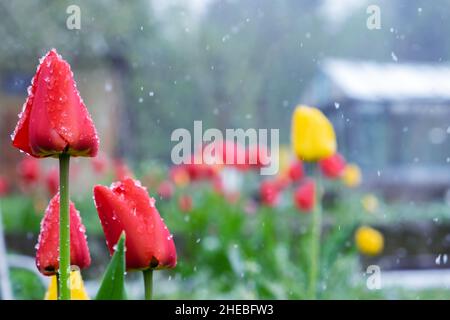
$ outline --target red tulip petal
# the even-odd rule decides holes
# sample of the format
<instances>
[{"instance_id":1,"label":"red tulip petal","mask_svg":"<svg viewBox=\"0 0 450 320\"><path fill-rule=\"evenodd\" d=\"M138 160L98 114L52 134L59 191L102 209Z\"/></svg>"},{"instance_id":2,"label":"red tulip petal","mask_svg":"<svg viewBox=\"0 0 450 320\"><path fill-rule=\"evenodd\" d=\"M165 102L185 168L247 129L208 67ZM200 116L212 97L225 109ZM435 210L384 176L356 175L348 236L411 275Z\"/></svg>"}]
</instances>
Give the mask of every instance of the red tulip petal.
<instances>
[{"instance_id":1,"label":"red tulip petal","mask_svg":"<svg viewBox=\"0 0 450 320\"><path fill-rule=\"evenodd\" d=\"M40 272L46 275L51 275L55 274L59 267L59 194L56 194L51 200L46 210L45 215L41 223L41 229L37 245L36 264ZM81 218L72 201L70 204L70 227L71 253L71 265L76 265L81 269L90 265L91 260L86 238L84 225L82 223Z\"/></svg>"}]
</instances>

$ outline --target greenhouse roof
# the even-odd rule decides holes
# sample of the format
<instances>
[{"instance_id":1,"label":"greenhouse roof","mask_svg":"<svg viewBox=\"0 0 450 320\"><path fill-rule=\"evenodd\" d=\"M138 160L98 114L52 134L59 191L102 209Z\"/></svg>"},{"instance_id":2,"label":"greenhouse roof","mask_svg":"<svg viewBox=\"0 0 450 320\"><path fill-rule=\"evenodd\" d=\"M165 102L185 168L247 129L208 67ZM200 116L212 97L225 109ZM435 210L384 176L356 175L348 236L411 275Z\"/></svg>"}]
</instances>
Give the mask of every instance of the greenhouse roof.
<instances>
[{"instance_id":1,"label":"greenhouse roof","mask_svg":"<svg viewBox=\"0 0 450 320\"><path fill-rule=\"evenodd\" d=\"M360 100L401 100L422 99L445 100L450 99L450 65L446 64L430 64L408 63L380 63L365 61L351 61L332 59L325 61L322 67L324 73L343 94L349 97Z\"/></svg>"}]
</instances>

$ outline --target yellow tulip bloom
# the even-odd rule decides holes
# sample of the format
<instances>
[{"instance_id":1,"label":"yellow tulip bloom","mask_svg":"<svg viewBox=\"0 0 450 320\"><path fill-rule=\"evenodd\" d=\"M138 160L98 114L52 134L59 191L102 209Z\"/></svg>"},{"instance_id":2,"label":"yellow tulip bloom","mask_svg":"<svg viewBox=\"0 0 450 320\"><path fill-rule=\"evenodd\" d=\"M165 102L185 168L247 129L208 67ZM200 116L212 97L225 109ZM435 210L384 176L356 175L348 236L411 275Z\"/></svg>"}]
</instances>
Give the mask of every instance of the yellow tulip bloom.
<instances>
[{"instance_id":1,"label":"yellow tulip bloom","mask_svg":"<svg viewBox=\"0 0 450 320\"><path fill-rule=\"evenodd\" d=\"M360 168L355 164L348 164L345 168L343 173L342 176L342 180L346 186L351 187L356 187L360 184L362 180L362 176Z\"/></svg>"},{"instance_id":2,"label":"yellow tulip bloom","mask_svg":"<svg viewBox=\"0 0 450 320\"><path fill-rule=\"evenodd\" d=\"M356 245L358 249L362 254L370 256L375 256L381 253L384 247L384 239L382 234L378 231L372 228L365 226L358 228L355 235L355 239Z\"/></svg>"},{"instance_id":3,"label":"yellow tulip bloom","mask_svg":"<svg viewBox=\"0 0 450 320\"><path fill-rule=\"evenodd\" d=\"M295 110L292 117L291 140L294 152L300 160L311 161L318 161L332 155L336 152L337 146L335 133L332 124L320 110L316 108L300 105Z\"/></svg>"},{"instance_id":4,"label":"yellow tulip bloom","mask_svg":"<svg viewBox=\"0 0 450 320\"><path fill-rule=\"evenodd\" d=\"M86 292L84 286L80 271L76 270L71 272L70 276L71 300L89 300L89 297ZM50 284L48 289L45 295L45 300L57 300L57 282L56 275L51 276Z\"/></svg>"},{"instance_id":5,"label":"yellow tulip bloom","mask_svg":"<svg viewBox=\"0 0 450 320\"><path fill-rule=\"evenodd\" d=\"M361 203L365 211L370 213L374 213L378 208L379 204L378 200L376 196L372 194L367 194L361 199Z\"/></svg>"}]
</instances>

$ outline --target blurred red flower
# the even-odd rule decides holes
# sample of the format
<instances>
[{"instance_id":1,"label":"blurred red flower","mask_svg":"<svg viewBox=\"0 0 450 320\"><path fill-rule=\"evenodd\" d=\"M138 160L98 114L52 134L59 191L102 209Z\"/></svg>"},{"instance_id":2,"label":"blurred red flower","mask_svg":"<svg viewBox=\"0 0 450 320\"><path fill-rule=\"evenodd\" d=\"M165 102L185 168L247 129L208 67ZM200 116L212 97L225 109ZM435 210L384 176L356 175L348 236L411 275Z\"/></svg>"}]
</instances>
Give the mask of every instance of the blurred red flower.
<instances>
[{"instance_id":1,"label":"blurred red flower","mask_svg":"<svg viewBox=\"0 0 450 320\"><path fill-rule=\"evenodd\" d=\"M114 171L116 180L120 181L129 178L134 178L134 175L123 159L115 159L114 162Z\"/></svg>"},{"instance_id":2,"label":"blurred red flower","mask_svg":"<svg viewBox=\"0 0 450 320\"><path fill-rule=\"evenodd\" d=\"M163 199L170 199L173 195L174 191L174 187L171 181L167 180L163 180L158 187L157 192L159 196Z\"/></svg>"},{"instance_id":3,"label":"blurred red flower","mask_svg":"<svg viewBox=\"0 0 450 320\"><path fill-rule=\"evenodd\" d=\"M98 150L99 140L92 120L78 92L70 66L53 48L45 56L38 67L31 86L28 91L28 97L20 114L18 123L12 136L12 144L17 148L35 157L57 156L65 151L72 156L95 156Z\"/></svg>"},{"instance_id":4,"label":"blurred red flower","mask_svg":"<svg viewBox=\"0 0 450 320\"><path fill-rule=\"evenodd\" d=\"M184 165L178 165L170 168L169 173L170 180L173 181L175 185L181 187L185 186L189 183L190 179L189 175Z\"/></svg>"},{"instance_id":5,"label":"blurred red flower","mask_svg":"<svg viewBox=\"0 0 450 320\"><path fill-rule=\"evenodd\" d=\"M247 164L250 168L254 168L257 169L266 166L270 164L270 159L268 154L268 150L266 146L258 143L259 144L252 145L247 149L246 154L246 166Z\"/></svg>"},{"instance_id":6,"label":"blurred red flower","mask_svg":"<svg viewBox=\"0 0 450 320\"><path fill-rule=\"evenodd\" d=\"M280 186L277 180L264 180L260 185L259 193L261 202L265 205L272 207L278 204L280 196Z\"/></svg>"},{"instance_id":7,"label":"blurred red flower","mask_svg":"<svg viewBox=\"0 0 450 320\"><path fill-rule=\"evenodd\" d=\"M294 191L294 202L298 209L305 212L310 212L314 208L315 202L315 182L311 179L309 179L302 184Z\"/></svg>"},{"instance_id":8,"label":"blurred red flower","mask_svg":"<svg viewBox=\"0 0 450 320\"><path fill-rule=\"evenodd\" d=\"M321 171L325 177L332 179L335 179L340 177L343 173L346 166L346 162L343 156L338 153L335 153L335 154L331 156L320 161L319 164Z\"/></svg>"},{"instance_id":9,"label":"blurred red flower","mask_svg":"<svg viewBox=\"0 0 450 320\"><path fill-rule=\"evenodd\" d=\"M100 152L101 153L98 153L96 157L93 158L91 163L92 165L93 171L97 174L101 175L101 174L105 173L106 170L108 165L108 159L106 155L104 153Z\"/></svg>"},{"instance_id":10,"label":"blurred red flower","mask_svg":"<svg viewBox=\"0 0 450 320\"><path fill-rule=\"evenodd\" d=\"M296 182L300 181L304 176L304 170L302 161L298 160L295 160L291 162L288 169L288 175L291 180L291 181Z\"/></svg>"},{"instance_id":11,"label":"blurred red flower","mask_svg":"<svg viewBox=\"0 0 450 320\"><path fill-rule=\"evenodd\" d=\"M234 167L240 170L245 170L249 169L248 162L248 156L246 150L239 144L233 141L227 140L213 142L203 147L202 151L204 156L209 156L210 150L212 154L212 148L214 148L214 153L213 157L217 164Z\"/></svg>"},{"instance_id":12,"label":"blurred red flower","mask_svg":"<svg viewBox=\"0 0 450 320\"><path fill-rule=\"evenodd\" d=\"M146 189L141 185L139 181L128 178L112 184L110 188L104 186L98 185L94 187L94 198L99 217L100 218L110 253L113 254L115 246L122 232L125 232L126 238L126 265L128 270L133 269L139 269L141 270L150 268L154 269L169 268L175 267L177 258L176 254L176 250L173 238L155 206L155 200L149 197Z\"/></svg>"},{"instance_id":13,"label":"blurred red flower","mask_svg":"<svg viewBox=\"0 0 450 320\"><path fill-rule=\"evenodd\" d=\"M193 203L192 198L188 195L181 195L178 200L178 204L181 211L184 212L189 212L191 211L193 207Z\"/></svg>"},{"instance_id":14,"label":"blurred red flower","mask_svg":"<svg viewBox=\"0 0 450 320\"><path fill-rule=\"evenodd\" d=\"M57 193L59 189L59 171L57 167L52 167L47 173L45 180L48 192L51 196Z\"/></svg>"},{"instance_id":15,"label":"blurred red flower","mask_svg":"<svg viewBox=\"0 0 450 320\"><path fill-rule=\"evenodd\" d=\"M207 180L213 179L217 174L217 168L211 165L205 164L206 163L195 164L193 159L192 158L192 163L184 165L186 171L189 176L190 181Z\"/></svg>"},{"instance_id":16,"label":"blurred red flower","mask_svg":"<svg viewBox=\"0 0 450 320\"><path fill-rule=\"evenodd\" d=\"M6 196L9 191L9 184L6 178L2 176L0 176L0 197Z\"/></svg>"},{"instance_id":17,"label":"blurred red flower","mask_svg":"<svg viewBox=\"0 0 450 320\"><path fill-rule=\"evenodd\" d=\"M45 212L44 218L41 223L41 228L37 246L36 261L37 267L42 274L47 275L52 275L56 274L59 267L59 202L60 200L58 192L51 200ZM71 201L70 204L70 247L71 265L75 265L82 269L89 266L91 261L90 255L85 233L85 228L82 223L80 215Z\"/></svg>"},{"instance_id":18,"label":"blurred red flower","mask_svg":"<svg viewBox=\"0 0 450 320\"><path fill-rule=\"evenodd\" d=\"M17 170L22 181L24 185L29 186L27 185L33 184L37 182L40 176L40 170L41 172L40 164L38 160L29 156L24 157L19 163L17 167Z\"/></svg>"}]
</instances>

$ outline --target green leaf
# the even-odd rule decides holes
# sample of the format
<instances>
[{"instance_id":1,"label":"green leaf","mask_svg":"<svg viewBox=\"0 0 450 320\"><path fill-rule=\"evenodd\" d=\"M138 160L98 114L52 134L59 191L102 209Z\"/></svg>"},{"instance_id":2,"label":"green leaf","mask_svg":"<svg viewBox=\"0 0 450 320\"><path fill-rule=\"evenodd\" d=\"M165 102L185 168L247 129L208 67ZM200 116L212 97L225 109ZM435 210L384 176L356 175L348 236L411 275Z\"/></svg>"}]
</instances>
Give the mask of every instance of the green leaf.
<instances>
[{"instance_id":1,"label":"green leaf","mask_svg":"<svg viewBox=\"0 0 450 320\"><path fill-rule=\"evenodd\" d=\"M95 300L126 300L126 294L124 285L125 269L125 235L123 232L116 246L115 252L110 262L104 275L98 292Z\"/></svg>"}]
</instances>

